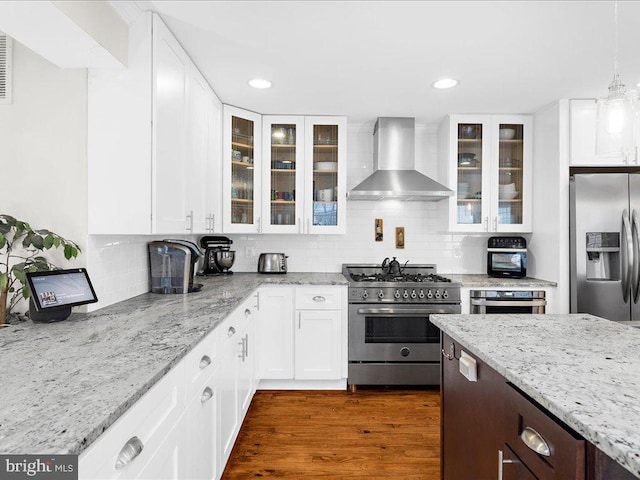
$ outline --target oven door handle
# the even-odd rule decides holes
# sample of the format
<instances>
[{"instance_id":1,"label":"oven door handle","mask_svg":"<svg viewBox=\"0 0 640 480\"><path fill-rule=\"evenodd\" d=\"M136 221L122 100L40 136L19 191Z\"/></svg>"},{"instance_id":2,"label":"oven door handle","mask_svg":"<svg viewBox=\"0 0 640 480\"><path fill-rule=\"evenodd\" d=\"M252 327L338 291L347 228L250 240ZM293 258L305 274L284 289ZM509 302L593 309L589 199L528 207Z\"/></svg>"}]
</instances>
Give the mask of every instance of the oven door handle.
<instances>
[{"instance_id":1,"label":"oven door handle","mask_svg":"<svg viewBox=\"0 0 640 480\"><path fill-rule=\"evenodd\" d=\"M518 301L507 300L503 301L497 300L471 299L470 303L474 306L501 306L505 307L514 306L522 306L526 307L531 306L531 307L544 306L548 303L543 299L534 300Z\"/></svg>"},{"instance_id":2,"label":"oven door handle","mask_svg":"<svg viewBox=\"0 0 640 480\"><path fill-rule=\"evenodd\" d=\"M399 314L407 316L417 316L433 314L444 314L457 313L449 308L439 308L417 309L408 309L386 308L359 308L356 313L363 315L392 315Z\"/></svg>"}]
</instances>

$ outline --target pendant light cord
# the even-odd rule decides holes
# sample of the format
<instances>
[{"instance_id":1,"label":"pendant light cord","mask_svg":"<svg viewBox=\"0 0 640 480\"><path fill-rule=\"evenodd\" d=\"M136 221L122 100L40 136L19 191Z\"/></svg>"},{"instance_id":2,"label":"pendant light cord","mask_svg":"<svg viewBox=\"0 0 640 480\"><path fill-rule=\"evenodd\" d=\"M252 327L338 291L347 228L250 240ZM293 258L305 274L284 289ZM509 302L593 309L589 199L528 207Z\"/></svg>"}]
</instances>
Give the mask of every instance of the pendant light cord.
<instances>
[{"instance_id":1,"label":"pendant light cord","mask_svg":"<svg viewBox=\"0 0 640 480\"><path fill-rule=\"evenodd\" d=\"M618 74L618 16L618 0L615 0L614 3L614 75L617 76Z\"/></svg>"}]
</instances>

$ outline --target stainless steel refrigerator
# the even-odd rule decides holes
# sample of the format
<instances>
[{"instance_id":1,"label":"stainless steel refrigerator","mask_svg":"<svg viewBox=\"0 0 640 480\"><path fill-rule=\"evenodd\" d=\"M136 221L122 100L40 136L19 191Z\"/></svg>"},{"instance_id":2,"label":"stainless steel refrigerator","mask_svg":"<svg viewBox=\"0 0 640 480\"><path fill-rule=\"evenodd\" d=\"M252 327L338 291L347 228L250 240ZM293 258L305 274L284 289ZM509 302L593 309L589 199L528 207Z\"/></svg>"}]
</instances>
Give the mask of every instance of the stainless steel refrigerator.
<instances>
[{"instance_id":1,"label":"stainless steel refrigerator","mask_svg":"<svg viewBox=\"0 0 640 480\"><path fill-rule=\"evenodd\" d=\"M640 321L639 231L640 227L640 174L616 173L598 173L594 174L577 174L572 177L570 186L571 292L571 313L590 313L610 320L623 322Z\"/></svg>"}]
</instances>

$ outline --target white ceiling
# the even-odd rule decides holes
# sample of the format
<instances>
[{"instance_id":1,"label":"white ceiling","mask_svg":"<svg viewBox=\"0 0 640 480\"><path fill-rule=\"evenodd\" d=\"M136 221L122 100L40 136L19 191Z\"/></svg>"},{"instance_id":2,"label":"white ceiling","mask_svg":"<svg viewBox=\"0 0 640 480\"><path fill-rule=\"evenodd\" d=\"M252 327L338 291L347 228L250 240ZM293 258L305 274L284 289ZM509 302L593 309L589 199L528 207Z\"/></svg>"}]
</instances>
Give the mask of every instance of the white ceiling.
<instances>
[{"instance_id":1,"label":"white ceiling","mask_svg":"<svg viewBox=\"0 0 640 480\"><path fill-rule=\"evenodd\" d=\"M379 116L411 116L422 124L435 123L448 113L530 113L560 98L603 97L613 74L614 44L614 1L264 1L158 1L145 3L160 14L224 103L270 114L326 114L347 115L350 122L369 123ZM619 1L619 70L622 80L633 89L640 80L640 1ZM431 83L446 75L460 80L460 86L446 91L435 90ZM274 82L270 90L256 90L247 85L248 79L261 76Z\"/></svg>"}]
</instances>

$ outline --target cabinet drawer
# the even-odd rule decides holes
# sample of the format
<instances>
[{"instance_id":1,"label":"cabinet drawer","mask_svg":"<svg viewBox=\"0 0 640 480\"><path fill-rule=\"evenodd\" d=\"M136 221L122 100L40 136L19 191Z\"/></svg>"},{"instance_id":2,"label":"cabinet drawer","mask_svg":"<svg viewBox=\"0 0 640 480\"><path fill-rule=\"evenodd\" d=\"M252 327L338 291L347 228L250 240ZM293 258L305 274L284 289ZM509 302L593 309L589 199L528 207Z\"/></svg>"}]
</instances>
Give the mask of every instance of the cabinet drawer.
<instances>
[{"instance_id":1,"label":"cabinet drawer","mask_svg":"<svg viewBox=\"0 0 640 480\"><path fill-rule=\"evenodd\" d=\"M539 480L570 480L585 479L585 441L577 434L564 426L515 389L511 388L507 391L509 396L507 406L508 417L507 428L507 442L509 446L522 461L533 473ZM541 439L548 445L548 455L538 453L532 449L535 443L539 444ZM527 436L532 447L528 446L523 437Z\"/></svg>"},{"instance_id":2,"label":"cabinet drawer","mask_svg":"<svg viewBox=\"0 0 640 480\"><path fill-rule=\"evenodd\" d=\"M185 409L184 361L180 363L147 392L94 442L90 447L81 454L79 461L79 478L84 479L103 479L136 478L158 449ZM143 447L139 454L132 460L121 468L116 468L116 463L123 448L134 437L138 437Z\"/></svg>"},{"instance_id":3,"label":"cabinet drawer","mask_svg":"<svg viewBox=\"0 0 640 480\"><path fill-rule=\"evenodd\" d=\"M343 287L314 287L297 287L295 293L295 308L299 310L318 310L329 309L336 310L341 309L342 303L342 297Z\"/></svg>"},{"instance_id":4,"label":"cabinet drawer","mask_svg":"<svg viewBox=\"0 0 640 480\"><path fill-rule=\"evenodd\" d=\"M216 329L209 333L192 351L188 353L184 360L187 385L186 395L188 400L201 391L211 374L215 369L218 362L218 340L222 330L219 325Z\"/></svg>"}]
</instances>

